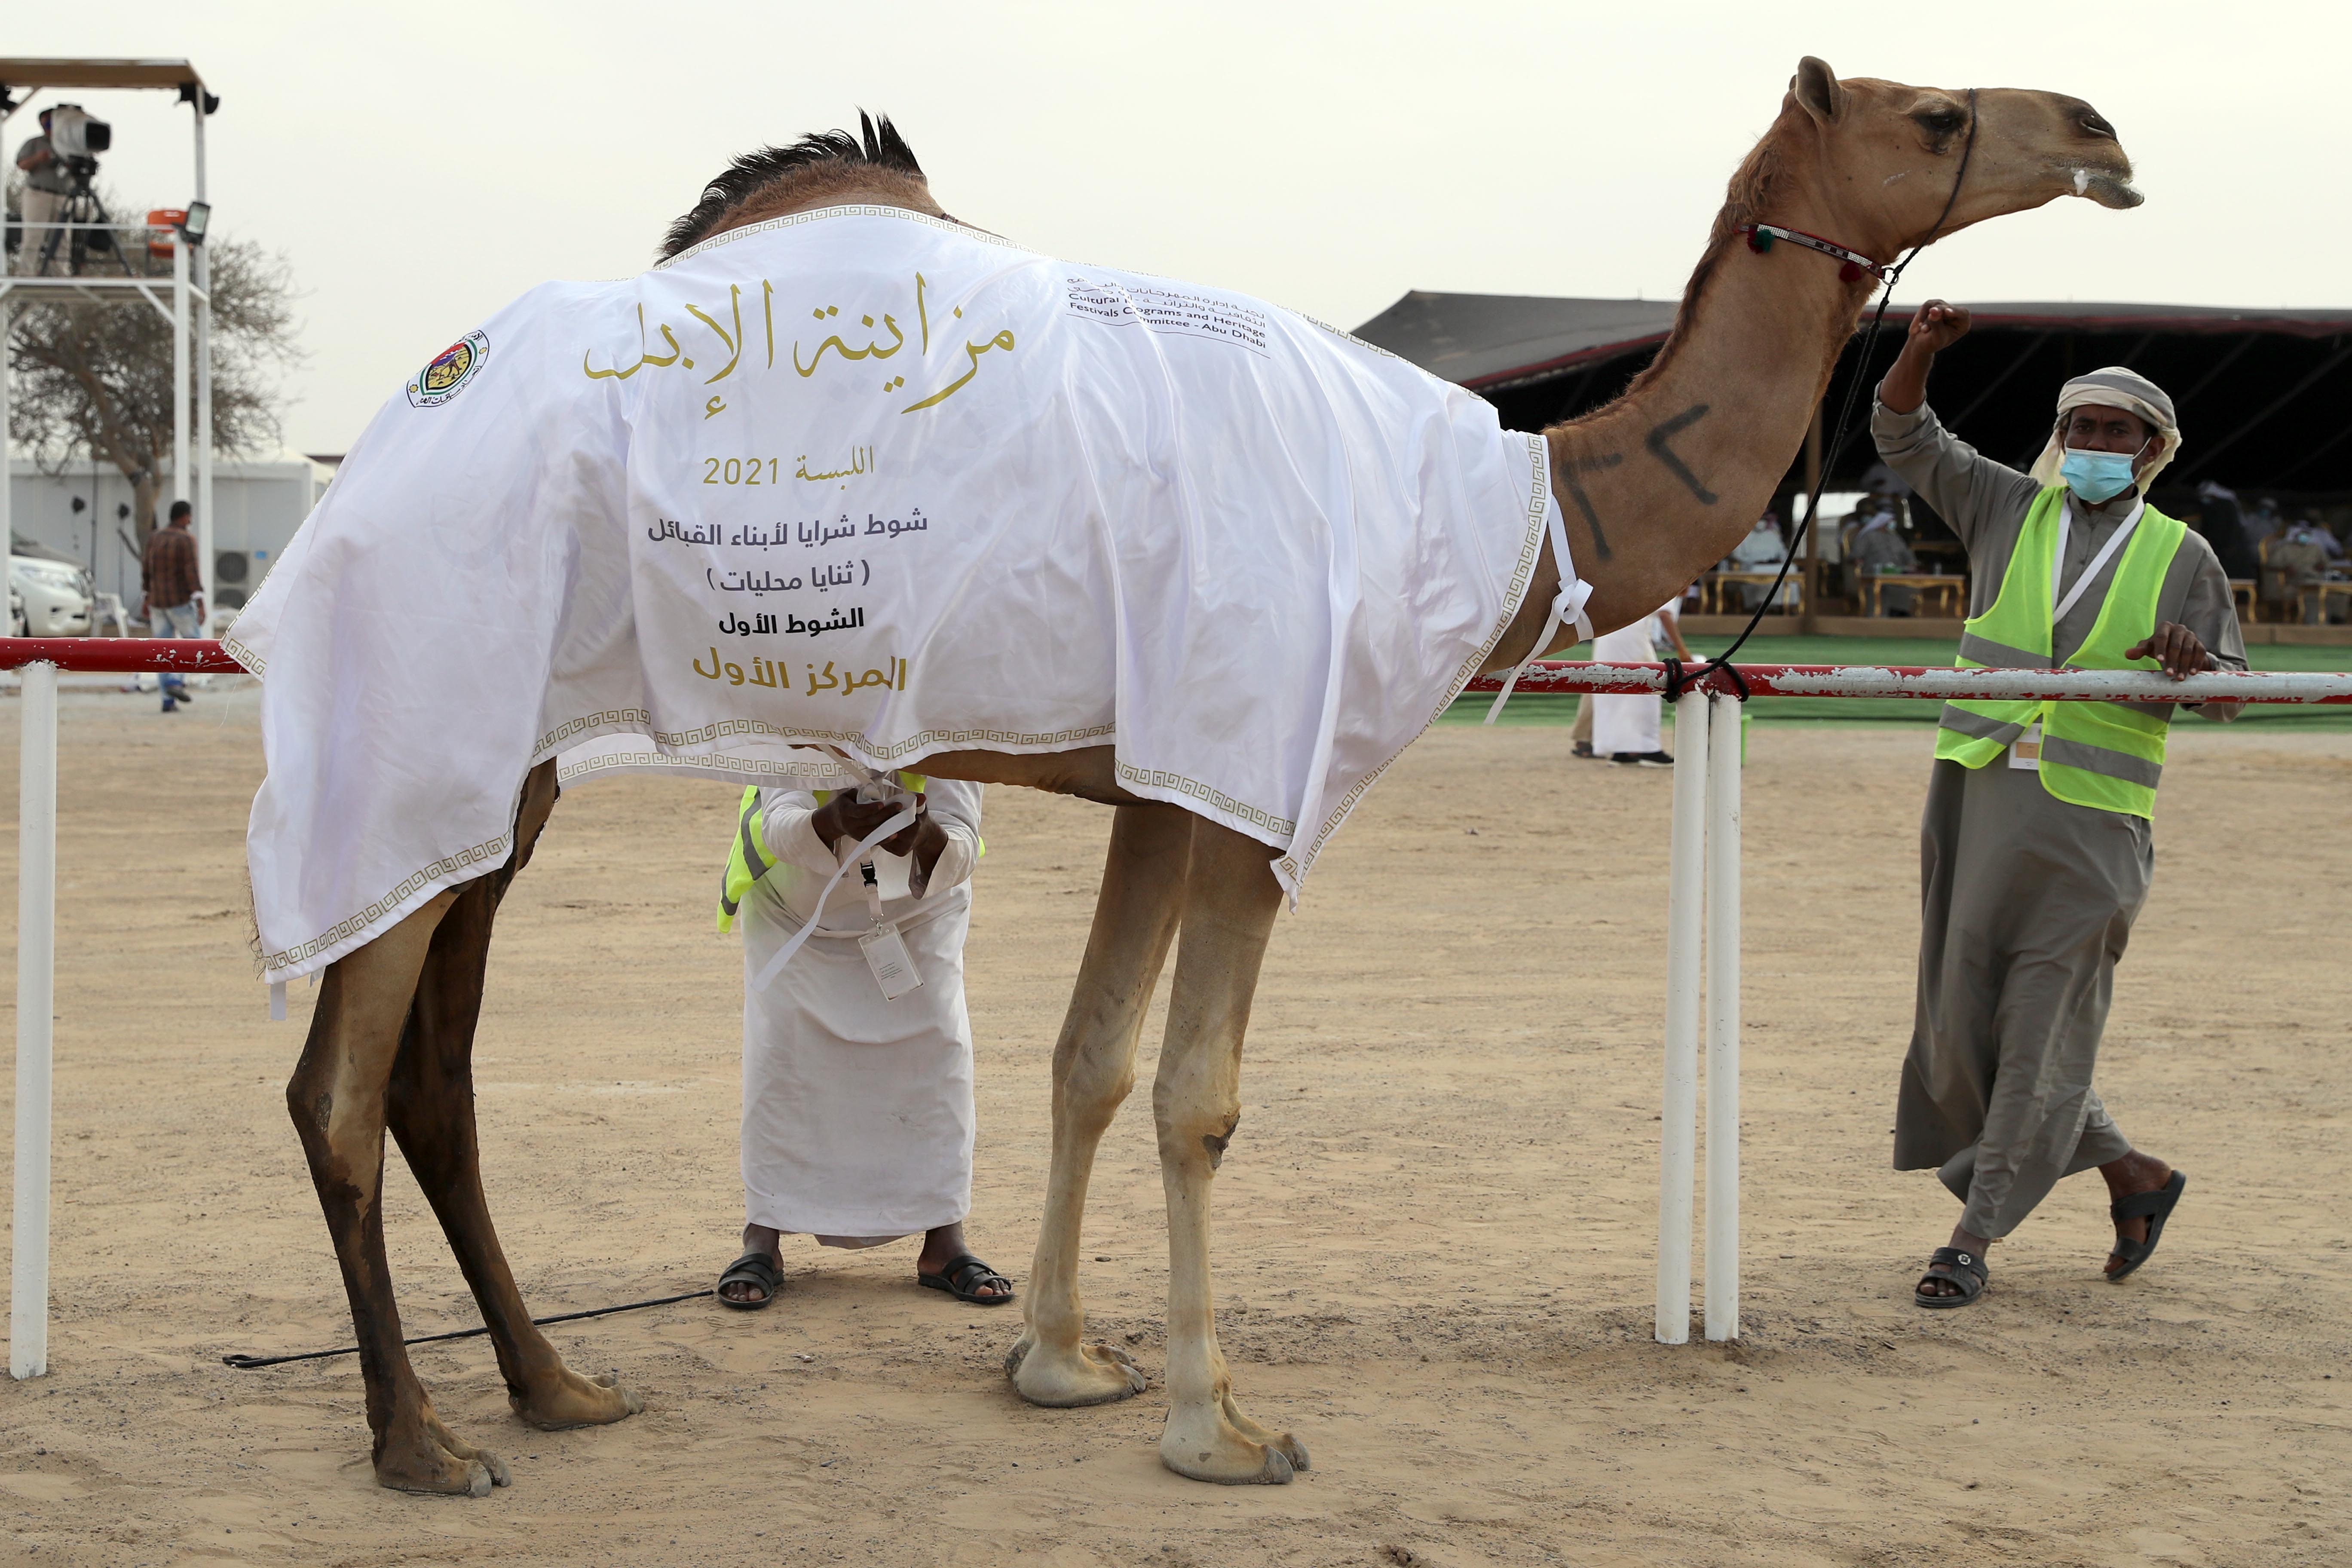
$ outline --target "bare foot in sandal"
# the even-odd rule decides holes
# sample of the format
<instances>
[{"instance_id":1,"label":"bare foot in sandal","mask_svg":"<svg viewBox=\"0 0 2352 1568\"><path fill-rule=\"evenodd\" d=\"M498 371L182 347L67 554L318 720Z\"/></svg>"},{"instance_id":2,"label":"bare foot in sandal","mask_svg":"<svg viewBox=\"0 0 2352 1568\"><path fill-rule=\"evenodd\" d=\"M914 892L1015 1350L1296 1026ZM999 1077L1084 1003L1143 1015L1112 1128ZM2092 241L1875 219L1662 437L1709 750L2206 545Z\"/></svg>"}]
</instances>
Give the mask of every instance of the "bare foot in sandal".
<instances>
[{"instance_id":1,"label":"bare foot in sandal","mask_svg":"<svg viewBox=\"0 0 2352 1568\"><path fill-rule=\"evenodd\" d=\"M1987 1240L1956 1226L1948 1246L1934 1253L1928 1268L1915 1289L1915 1300L1921 1305L1960 1305L1980 1294L1989 1277L1984 1258Z\"/></svg>"},{"instance_id":2,"label":"bare foot in sandal","mask_svg":"<svg viewBox=\"0 0 2352 1568\"><path fill-rule=\"evenodd\" d=\"M743 1233L744 1253L722 1273L716 1293L723 1304L740 1310L757 1310L767 1306L782 1289L782 1271L779 1247L780 1232L771 1227L747 1224Z\"/></svg>"},{"instance_id":3,"label":"bare foot in sandal","mask_svg":"<svg viewBox=\"0 0 2352 1568\"><path fill-rule=\"evenodd\" d=\"M2187 1180L2163 1162L2137 1151L2098 1167L2109 1188L2116 1241L2103 1268L2108 1279L2118 1279L2137 1269L2151 1253Z\"/></svg>"},{"instance_id":4,"label":"bare foot in sandal","mask_svg":"<svg viewBox=\"0 0 2352 1568\"><path fill-rule=\"evenodd\" d=\"M929 1230L917 1265L919 1283L929 1288L943 1289L961 1300L981 1304L997 1304L1011 1300L1014 1292L1010 1281L968 1250L961 1222Z\"/></svg>"}]
</instances>

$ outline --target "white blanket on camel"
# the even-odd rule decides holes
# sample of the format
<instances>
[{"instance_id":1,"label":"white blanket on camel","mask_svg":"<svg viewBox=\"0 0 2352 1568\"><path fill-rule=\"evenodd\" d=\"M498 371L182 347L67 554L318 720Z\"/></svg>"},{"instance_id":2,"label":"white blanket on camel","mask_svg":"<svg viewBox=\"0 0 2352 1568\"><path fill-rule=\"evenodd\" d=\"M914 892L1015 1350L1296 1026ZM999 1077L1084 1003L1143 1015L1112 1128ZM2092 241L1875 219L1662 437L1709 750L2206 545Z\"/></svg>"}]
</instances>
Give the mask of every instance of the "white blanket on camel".
<instances>
[{"instance_id":1,"label":"white blanket on camel","mask_svg":"<svg viewBox=\"0 0 2352 1568\"><path fill-rule=\"evenodd\" d=\"M226 642L263 682L266 779L253 806L247 847L266 979L310 973L379 935L435 894L505 861L522 775L551 756L572 780L633 765L742 782L823 773L822 746L894 770L958 748L1034 753L1110 744L1124 789L1180 805L1266 843L1293 900L1315 858L1376 775L1452 701L1494 647L1533 576L1551 504L1541 438L1502 431L1489 405L1381 351L1249 297L1045 257L971 229L896 209L843 206L726 233L633 279L538 287L435 360L378 414Z\"/></svg>"}]
</instances>

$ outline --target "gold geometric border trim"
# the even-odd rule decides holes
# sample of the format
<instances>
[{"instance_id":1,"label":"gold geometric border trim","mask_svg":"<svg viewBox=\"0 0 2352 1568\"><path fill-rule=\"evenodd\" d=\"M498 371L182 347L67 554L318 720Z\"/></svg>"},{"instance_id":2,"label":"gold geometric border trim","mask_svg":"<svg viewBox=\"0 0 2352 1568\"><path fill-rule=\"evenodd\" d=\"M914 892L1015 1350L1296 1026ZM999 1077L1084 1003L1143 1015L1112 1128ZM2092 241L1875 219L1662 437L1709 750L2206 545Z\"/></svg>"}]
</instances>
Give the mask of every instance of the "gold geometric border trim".
<instances>
[{"instance_id":1,"label":"gold geometric border trim","mask_svg":"<svg viewBox=\"0 0 2352 1568\"><path fill-rule=\"evenodd\" d=\"M1116 763L1117 775L1127 782L1152 788L1170 789L1206 803L1227 814L1246 820L1280 837L1294 834L1297 823L1238 801L1207 784L1178 773L1140 768L1120 760Z\"/></svg>"},{"instance_id":2,"label":"gold geometric border trim","mask_svg":"<svg viewBox=\"0 0 2352 1568\"><path fill-rule=\"evenodd\" d=\"M894 761L916 751L938 746L982 745L1054 747L1115 734L1116 725L1104 725L1045 732L1030 732L989 729L923 731L887 746L875 743L861 731L845 731L797 726L781 726L749 719L730 719L682 731L649 731L653 741L663 747L693 746L736 735L765 736L793 742L815 741L853 746L870 758Z\"/></svg>"},{"instance_id":3,"label":"gold geometric border trim","mask_svg":"<svg viewBox=\"0 0 2352 1568\"><path fill-rule=\"evenodd\" d=\"M483 867L473 874L479 875L503 862L511 849L511 832L444 858L407 876L388 894L325 932L296 947L262 956L264 973L280 970L299 963L373 926L423 888L452 872Z\"/></svg>"},{"instance_id":4,"label":"gold geometric border trim","mask_svg":"<svg viewBox=\"0 0 2352 1568\"><path fill-rule=\"evenodd\" d=\"M572 719L560 725L540 739L533 748L533 758L542 758L566 740L587 730L608 726L633 724L642 729L650 725L650 715L640 708L610 710Z\"/></svg>"},{"instance_id":5,"label":"gold geometric border trim","mask_svg":"<svg viewBox=\"0 0 2352 1568\"><path fill-rule=\"evenodd\" d=\"M223 650L235 659L249 672L257 678L264 675L267 662L257 654L232 636L225 636L220 639Z\"/></svg>"}]
</instances>

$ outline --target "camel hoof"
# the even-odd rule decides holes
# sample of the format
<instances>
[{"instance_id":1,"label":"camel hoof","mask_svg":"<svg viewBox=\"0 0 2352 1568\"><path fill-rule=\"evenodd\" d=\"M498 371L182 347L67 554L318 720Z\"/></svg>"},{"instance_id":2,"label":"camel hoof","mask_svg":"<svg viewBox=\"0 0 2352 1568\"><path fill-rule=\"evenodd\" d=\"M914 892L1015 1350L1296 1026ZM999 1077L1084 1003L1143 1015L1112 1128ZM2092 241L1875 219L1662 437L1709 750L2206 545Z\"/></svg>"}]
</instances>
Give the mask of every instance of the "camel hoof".
<instances>
[{"instance_id":1,"label":"camel hoof","mask_svg":"<svg viewBox=\"0 0 2352 1568\"><path fill-rule=\"evenodd\" d=\"M1077 1408L1121 1401L1145 1391L1148 1379L1122 1348L1100 1342L1078 1348L1073 1355L1055 1356L1044 1353L1024 1335L1006 1355L1005 1369L1020 1395L1029 1403L1049 1408Z\"/></svg>"},{"instance_id":2,"label":"camel hoof","mask_svg":"<svg viewBox=\"0 0 2352 1568\"><path fill-rule=\"evenodd\" d=\"M1164 1467L1187 1479L1220 1485L1282 1485L1291 1483L1297 1471L1305 1468L1303 1449L1299 1462L1295 1463L1281 1447L1265 1447L1262 1465L1254 1472L1231 1473L1215 1467L1213 1451L1201 1450L1194 1456L1196 1463L1187 1465L1171 1458L1163 1447L1161 1457Z\"/></svg>"},{"instance_id":3,"label":"camel hoof","mask_svg":"<svg viewBox=\"0 0 2352 1568\"><path fill-rule=\"evenodd\" d=\"M374 1475L380 1487L415 1495L467 1496L478 1498L488 1496L495 1485L509 1484L505 1466L499 1462L496 1474L484 1459L489 1458L462 1459L442 1453L437 1465L421 1470L388 1469L379 1466Z\"/></svg>"},{"instance_id":4,"label":"camel hoof","mask_svg":"<svg viewBox=\"0 0 2352 1568\"><path fill-rule=\"evenodd\" d=\"M511 1469L500 1457L488 1450L476 1450L475 1461L487 1471L490 1484L495 1487L504 1487L512 1485ZM486 1495L481 1491L474 1491L472 1495Z\"/></svg>"},{"instance_id":5,"label":"camel hoof","mask_svg":"<svg viewBox=\"0 0 2352 1568\"><path fill-rule=\"evenodd\" d=\"M551 1388L532 1391L530 1398L509 1394L509 1405L521 1420L544 1431L558 1431L614 1423L642 1412L645 1404L641 1394L620 1384L617 1370L586 1379L566 1370Z\"/></svg>"},{"instance_id":6,"label":"camel hoof","mask_svg":"<svg viewBox=\"0 0 2352 1568\"><path fill-rule=\"evenodd\" d=\"M624 1410L624 1417L642 1413L645 1407L643 1396L634 1390L621 1384L619 1369L611 1369L593 1380L599 1386L617 1390Z\"/></svg>"}]
</instances>

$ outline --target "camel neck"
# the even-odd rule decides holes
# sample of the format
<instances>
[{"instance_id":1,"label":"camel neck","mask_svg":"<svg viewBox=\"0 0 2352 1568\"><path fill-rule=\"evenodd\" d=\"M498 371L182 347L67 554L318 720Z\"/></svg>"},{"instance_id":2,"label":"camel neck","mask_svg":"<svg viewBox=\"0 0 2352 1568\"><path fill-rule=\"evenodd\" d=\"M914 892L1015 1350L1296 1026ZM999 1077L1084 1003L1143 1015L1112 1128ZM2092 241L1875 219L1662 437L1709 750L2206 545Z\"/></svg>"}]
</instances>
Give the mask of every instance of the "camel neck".
<instances>
[{"instance_id":1,"label":"camel neck","mask_svg":"<svg viewBox=\"0 0 2352 1568\"><path fill-rule=\"evenodd\" d=\"M1836 259L1788 245L1758 254L1735 237L1721 247L1657 360L1620 401L1597 414L1549 430L1555 480L1580 572L1596 584L1596 623L1622 624L1655 608L1647 584L1686 584L1728 552L1752 527L1795 457L1834 363L1872 289L1869 280L1843 282ZM1771 221L1826 232L1802 214Z\"/></svg>"}]
</instances>

